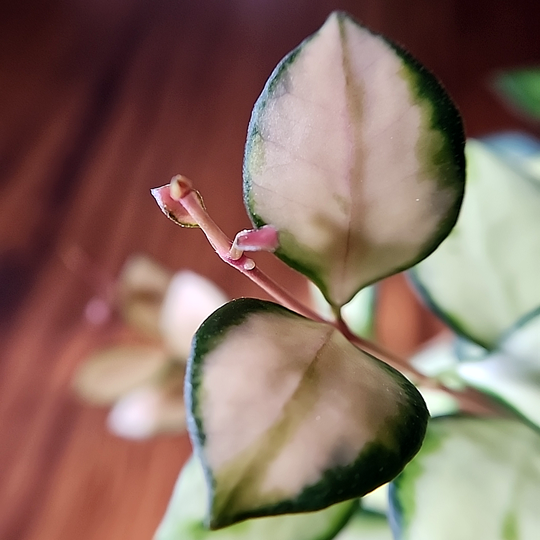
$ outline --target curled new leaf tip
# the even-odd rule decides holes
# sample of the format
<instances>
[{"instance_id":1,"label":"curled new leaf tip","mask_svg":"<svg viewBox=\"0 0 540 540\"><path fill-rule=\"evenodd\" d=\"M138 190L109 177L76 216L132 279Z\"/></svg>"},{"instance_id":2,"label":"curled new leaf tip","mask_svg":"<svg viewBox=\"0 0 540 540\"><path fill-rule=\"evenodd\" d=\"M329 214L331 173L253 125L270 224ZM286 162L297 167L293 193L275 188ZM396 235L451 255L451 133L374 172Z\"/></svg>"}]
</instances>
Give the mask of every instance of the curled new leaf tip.
<instances>
[{"instance_id":1,"label":"curled new leaf tip","mask_svg":"<svg viewBox=\"0 0 540 540\"><path fill-rule=\"evenodd\" d=\"M177 224L183 227L197 227L198 223L193 218L181 203L181 199L191 192L195 193L200 204L204 209L204 204L200 195L197 191L192 189L190 180L180 175L178 175L172 178L171 183L160 187L151 189L151 193L161 210L166 216Z\"/></svg>"}]
</instances>

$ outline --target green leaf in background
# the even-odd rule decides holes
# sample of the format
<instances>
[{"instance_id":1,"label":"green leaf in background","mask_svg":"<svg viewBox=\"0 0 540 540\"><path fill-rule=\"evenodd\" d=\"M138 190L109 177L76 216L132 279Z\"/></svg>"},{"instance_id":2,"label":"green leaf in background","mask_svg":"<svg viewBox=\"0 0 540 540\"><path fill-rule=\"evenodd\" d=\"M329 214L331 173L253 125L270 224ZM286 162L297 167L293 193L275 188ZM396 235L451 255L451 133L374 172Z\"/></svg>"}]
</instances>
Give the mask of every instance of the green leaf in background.
<instances>
[{"instance_id":1,"label":"green leaf in background","mask_svg":"<svg viewBox=\"0 0 540 540\"><path fill-rule=\"evenodd\" d=\"M539 308L518 322L501 340L491 352L463 338L455 339L437 339L423 347L411 360L411 364L421 373L459 392L468 386L490 395L536 427L540 426L540 310ZM420 388L432 416L457 413L457 404L452 396L443 393L435 402L428 389Z\"/></svg>"},{"instance_id":2,"label":"green leaf in background","mask_svg":"<svg viewBox=\"0 0 540 540\"><path fill-rule=\"evenodd\" d=\"M428 342L409 360L412 366L423 375L438 381L448 388L459 391L465 388L464 384L456 374L456 367L459 361L456 351L456 341L447 336L443 336L442 338L438 337Z\"/></svg>"},{"instance_id":3,"label":"green leaf in background","mask_svg":"<svg viewBox=\"0 0 540 540\"><path fill-rule=\"evenodd\" d=\"M522 114L536 121L540 120L540 68L530 68L526 69L518 69L502 73L496 76L494 80L494 86L496 90L503 99L508 102L510 106Z\"/></svg>"},{"instance_id":4,"label":"green leaf in background","mask_svg":"<svg viewBox=\"0 0 540 540\"><path fill-rule=\"evenodd\" d=\"M392 530L385 516L375 513L365 511L360 508L353 516L346 526L335 538L335 540L393 540Z\"/></svg>"},{"instance_id":5,"label":"green leaf in background","mask_svg":"<svg viewBox=\"0 0 540 540\"><path fill-rule=\"evenodd\" d=\"M351 331L357 335L366 338L373 338L374 336L376 293L376 286L370 286L363 289L355 295L351 301L344 305L341 309L341 316ZM310 282L309 290L317 312L327 319L331 320L334 315L331 305L327 302L319 288Z\"/></svg>"},{"instance_id":6,"label":"green leaf in background","mask_svg":"<svg viewBox=\"0 0 540 540\"><path fill-rule=\"evenodd\" d=\"M495 352L480 360L472 361L463 353L460 358L460 363L456 365L456 372L468 385L493 396L504 403L536 427L540 428L540 310L536 310L513 328L503 339Z\"/></svg>"},{"instance_id":7,"label":"green leaf in background","mask_svg":"<svg viewBox=\"0 0 540 540\"><path fill-rule=\"evenodd\" d=\"M392 532L387 518L388 508L388 488L389 484L385 484L372 492L365 496L360 501L360 505L350 520L336 538L336 540L393 540Z\"/></svg>"},{"instance_id":8,"label":"green leaf in background","mask_svg":"<svg viewBox=\"0 0 540 540\"><path fill-rule=\"evenodd\" d=\"M244 199L253 223L258 227L268 224L278 229L280 246L275 253L288 264L312 279L335 308L345 304L364 286L411 266L428 255L446 236L456 220L464 189L464 134L458 112L434 76L402 49L364 28L344 13L334 12L321 29L283 59L273 72L254 108L249 126L244 163Z\"/></svg>"},{"instance_id":9,"label":"green leaf in background","mask_svg":"<svg viewBox=\"0 0 540 540\"><path fill-rule=\"evenodd\" d=\"M387 483L379 487L365 496L361 500L361 505L362 509L372 514L374 513L386 516L388 512L388 488L389 484Z\"/></svg>"},{"instance_id":10,"label":"green leaf in background","mask_svg":"<svg viewBox=\"0 0 540 540\"><path fill-rule=\"evenodd\" d=\"M435 419L430 422L424 445L417 456L391 485L391 501L392 523L397 540L538 540L540 528L540 513L538 509L540 498L540 434L523 423L511 420L454 417Z\"/></svg>"},{"instance_id":11,"label":"green leaf in background","mask_svg":"<svg viewBox=\"0 0 540 540\"><path fill-rule=\"evenodd\" d=\"M458 400L451 394L443 390L427 387L419 386L418 389L422 395L425 401L431 417L443 416L445 415L456 414L460 409Z\"/></svg>"},{"instance_id":12,"label":"green leaf in background","mask_svg":"<svg viewBox=\"0 0 540 540\"><path fill-rule=\"evenodd\" d=\"M153 540L330 540L346 523L359 504L355 500L347 501L317 512L249 520L218 531L210 531L204 524L208 495L202 466L196 457L192 456L181 472L165 515L155 535Z\"/></svg>"},{"instance_id":13,"label":"green leaf in background","mask_svg":"<svg viewBox=\"0 0 540 540\"><path fill-rule=\"evenodd\" d=\"M186 392L190 436L205 467L210 487L210 526L216 529L250 517L317 510L340 501L361 496L393 478L416 453L422 441L428 415L423 399L412 384L394 369L355 347L334 327L307 319L271 302L244 298L228 303L209 317L196 333L188 366Z\"/></svg>"},{"instance_id":14,"label":"green leaf in background","mask_svg":"<svg viewBox=\"0 0 540 540\"><path fill-rule=\"evenodd\" d=\"M540 305L540 189L540 185L511 167L478 141L472 140L467 142L467 192L458 222L449 236L434 253L411 271L415 283L437 312L458 332L488 349L494 348L505 332L521 318Z\"/></svg>"},{"instance_id":15,"label":"green leaf in background","mask_svg":"<svg viewBox=\"0 0 540 540\"><path fill-rule=\"evenodd\" d=\"M540 184L540 140L525 133L514 131L504 131L483 137L481 140L490 150L509 163L510 166L520 170L521 172Z\"/></svg>"}]
</instances>

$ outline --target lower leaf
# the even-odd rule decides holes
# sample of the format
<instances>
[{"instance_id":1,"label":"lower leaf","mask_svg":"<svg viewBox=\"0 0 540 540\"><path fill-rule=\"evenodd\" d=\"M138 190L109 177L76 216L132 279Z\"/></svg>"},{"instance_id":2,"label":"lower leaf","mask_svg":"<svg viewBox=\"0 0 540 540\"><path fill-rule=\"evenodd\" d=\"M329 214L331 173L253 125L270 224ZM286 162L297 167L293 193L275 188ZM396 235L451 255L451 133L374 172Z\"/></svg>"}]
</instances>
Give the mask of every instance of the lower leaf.
<instances>
[{"instance_id":1,"label":"lower leaf","mask_svg":"<svg viewBox=\"0 0 540 540\"><path fill-rule=\"evenodd\" d=\"M318 510L347 499L362 496L396 476L418 450L423 438L428 415L424 401L414 386L394 369L355 347L333 326L306 319L276 304L252 299L239 299L222 307L206 320L196 334L188 367L186 391L190 435L206 470L210 491L210 527L218 528L252 517Z\"/></svg>"}]
</instances>

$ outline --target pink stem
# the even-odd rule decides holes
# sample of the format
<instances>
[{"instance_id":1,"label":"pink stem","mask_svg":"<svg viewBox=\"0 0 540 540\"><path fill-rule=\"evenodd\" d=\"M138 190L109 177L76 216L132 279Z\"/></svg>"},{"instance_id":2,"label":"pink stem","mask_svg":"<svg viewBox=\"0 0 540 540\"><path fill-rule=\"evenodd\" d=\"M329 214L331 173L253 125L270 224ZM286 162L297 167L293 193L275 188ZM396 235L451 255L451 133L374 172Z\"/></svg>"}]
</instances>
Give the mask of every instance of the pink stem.
<instances>
[{"instance_id":1,"label":"pink stem","mask_svg":"<svg viewBox=\"0 0 540 540\"><path fill-rule=\"evenodd\" d=\"M303 304L257 267L252 259L240 253L231 253L232 242L213 220L202 206L194 191L188 189L178 199L184 207L198 224L221 259L225 262L238 270L253 281L278 302L290 309L306 317L320 322L331 323ZM171 192L171 196L175 198L176 193Z\"/></svg>"},{"instance_id":2,"label":"pink stem","mask_svg":"<svg viewBox=\"0 0 540 540\"><path fill-rule=\"evenodd\" d=\"M256 266L254 261L244 255L242 251L234 247L232 242L213 220L204 208L199 197L185 177L177 176L171 181L170 188L171 198L180 202L185 209L202 230L221 259L225 262L238 270L259 286L279 303L303 316L319 322L330 324L342 332L347 339L362 350L386 362L416 383L444 390L454 396L458 401L462 410L478 414L501 414L508 417L508 412L479 392L469 388L462 392L452 390L417 371L410 363L372 342L358 336L352 332L337 312L337 317L335 321L326 320L314 311L300 302Z\"/></svg>"}]
</instances>

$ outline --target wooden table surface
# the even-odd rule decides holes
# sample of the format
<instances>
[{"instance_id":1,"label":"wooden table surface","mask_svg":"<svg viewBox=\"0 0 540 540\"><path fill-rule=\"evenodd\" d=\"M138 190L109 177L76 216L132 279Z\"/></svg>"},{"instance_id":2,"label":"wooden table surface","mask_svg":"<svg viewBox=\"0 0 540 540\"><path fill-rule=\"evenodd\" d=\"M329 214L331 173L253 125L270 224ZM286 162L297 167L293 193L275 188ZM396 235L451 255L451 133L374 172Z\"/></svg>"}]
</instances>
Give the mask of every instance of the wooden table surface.
<instances>
[{"instance_id":1,"label":"wooden table surface","mask_svg":"<svg viewBox=\"0 0 540 540\"><path fill-rule=\"evenodd\" d=\"M148 253L170 269L191 268L217 281L231 295L265 296L256 287L217 259L198 231L182 231L162 216L149 194L149 188L165 183L179 171L195 181L214 217L230 235L250 225L241 204L241 168L244 139L251 108L272 68L285 53L320 26L332 8L346 9L368 25L406 46L442 79L464 114L469 136L525 124L503 108L488 88L489 75L498 69L540 62L540 3L526 0L347 0L10 0L0 3L0 539L5 540L149 540L163 512L181 464L190 451L186 437L160 437L148 442L129 442L111 436L104 427L105 411L80 404L69 388L73 371L89 351L113 341L123 330L115 323L95 327L82 316L88 300L103 293L103 280L114 277L130 253ZM382 341L404 354L438 327L414 301L401 276L387 281L381 295L382 314L378 322ZM76 249L86 253L91 264L89 275L66 268L62 255ZM287 274L288 287L301 295L303 280ZM266 267L276 276L286 275L281 264L265 260Z\"/></svg>"}]
</instances>

